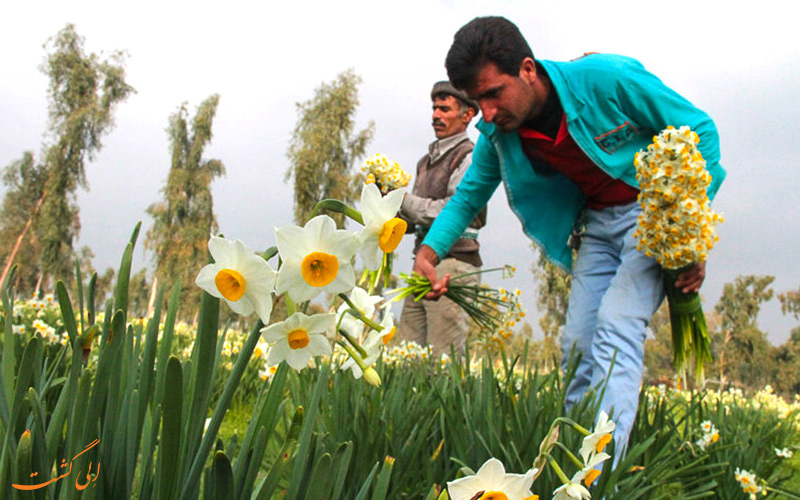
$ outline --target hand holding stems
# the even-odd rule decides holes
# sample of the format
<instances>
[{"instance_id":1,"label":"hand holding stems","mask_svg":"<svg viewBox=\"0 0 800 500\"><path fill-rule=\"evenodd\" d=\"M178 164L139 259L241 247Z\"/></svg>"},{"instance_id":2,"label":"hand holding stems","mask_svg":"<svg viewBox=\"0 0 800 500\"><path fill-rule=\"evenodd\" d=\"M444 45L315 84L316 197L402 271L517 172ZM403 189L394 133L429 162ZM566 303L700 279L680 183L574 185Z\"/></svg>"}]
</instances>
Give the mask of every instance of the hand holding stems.
<instances>
[{"instance_id":1,"label":"hand holding stems","mask_svg":"<svg viewBox=\"0 0 800 500\"><path fill-rule=\"evenodd\" d=\"M435 251L428 245L422 245L416 255L413 271L423 277L428 279L431 284L431 289L423 298L430 300L437 300L448 291L450 278L450 274L446 274L440 279L438 278L435 267L439 263L439 258Z\"/></svg>"},{"instance_id":2,"label":"hand holding stems","mask_svg":"<svg viewBox=\"0 0 800 500\"><path fill-rule=\"evenodd\" d=\"M681 290L684 294L693 292L697 294L705 278L706 261L702 261L692 265L689 269L680 274L675 282L675 287Z\"/></svg>"}]
</instances>

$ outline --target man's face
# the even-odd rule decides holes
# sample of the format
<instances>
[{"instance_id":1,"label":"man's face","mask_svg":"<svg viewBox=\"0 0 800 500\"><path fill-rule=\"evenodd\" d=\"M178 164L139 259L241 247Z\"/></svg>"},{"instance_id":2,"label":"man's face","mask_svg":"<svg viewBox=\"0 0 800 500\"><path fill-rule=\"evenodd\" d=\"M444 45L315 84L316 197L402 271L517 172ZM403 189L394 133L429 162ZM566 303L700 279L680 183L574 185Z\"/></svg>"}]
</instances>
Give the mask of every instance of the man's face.
<instances>
[{"instance_id":1,"label":"man's face","mask_svg":"<svg viewBox=\"0 0 800 500\"><path fill-rule=\"evenodd\" d=\"M463 113L460 111L461 107L461 102L456 98L452 96L445 96L447 97L433 99L432 112L432 125L437 139L443 139L465 131L472 116L472 112L469 108Z\"/></svg>"},{"instance_id":2,"label":"man's face","mask_svg":"<svg viewBox=\"0 0 800 500\"><path fill-rule=\"evenodd\" d=\"M519 77L501 73L495 63L490 62L485 64L477 74L474 84L466 89L467 94L480 105L484 121L495 124L501 131L508 132L516 130L527 120L536 116L539 112L546 96L537 81L534 60L526 58L522 65Z\"/></svg>"}]
</instances>

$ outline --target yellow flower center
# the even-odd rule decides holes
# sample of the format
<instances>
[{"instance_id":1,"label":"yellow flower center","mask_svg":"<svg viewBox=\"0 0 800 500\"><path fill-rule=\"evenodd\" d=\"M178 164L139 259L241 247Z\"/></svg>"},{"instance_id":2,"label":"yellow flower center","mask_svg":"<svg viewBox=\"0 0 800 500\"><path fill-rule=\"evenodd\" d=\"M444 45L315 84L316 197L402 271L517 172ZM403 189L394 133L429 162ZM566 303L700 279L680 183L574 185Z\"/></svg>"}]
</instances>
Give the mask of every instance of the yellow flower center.
<instances>
[{"instance_id":1,"label":"yellow flower center","mask_svg":"<svg viewBox=\"0 0 800 500\"><path fill-rule=\"evenodd\" d=\"M611 441L611 434L605 434L605 435L601 437L598 441L596 445L596 449L597 453L601 453L604 449L607 444Z\"/></svg>"},{"instance_id":2,"label":"yellow flower center","mask_svg":"<svg viewBox=\"0 0 800 500\"><path fill-rule=\"evenodd\" d=\"M379 237L379 246L384 253L391 253L396 249L406 231L407 227L406 221L395 217L384 224L382 231Z\"/></svg>"},{"instance_id":3,"label":"yellow flower center","mask_svg":"<svg viewBox=\"0 0 800 500\"><path fill-rule=\"evenodd\" d=\"M387 334L383 335L382 340L384 345L386 345L391 341L394 336L396 332L396 326L393 326L391 330Z\"/></svg>"},{"instance_id":4,"label":"yellow flower center","mask_svg":"<svg viewBox=\"0 0 800 500\"><path fill-rule=\"evenodd\" d=\"M295 350L304 348L310 343L310 339L306 330L300 329L296 329L289 333L288 337L288 341L289 347Z\"/></svg>"},{"instance_id":5,"label":"yellow flower center","mask_svg":"<svg viewBox=\"0 0 800 500\"><path fill-rule=\"evenodd\" d=\"M592 470L588 472L584 478L584 483L585 483L587 487L591 485L601 473L599 470L593 469Z\"/></svg>"},{"instance_id":6,"label":"yellow flower center","mask_svg":"<svg viewBox=\"0 0 800 500\"><path fill-rule=\"evenodd\" d=\"M506 494L502 492L496 491L488 491L483 494L478 500L509 500Z\"/></svg>"},{"instance_id":7,"label":"yellow flower center","mask_svg":"<svg viewBox=\"0 0 800 500\"><path fill-rule=\"evenodd\" d=\"M245 278L237 271L230 269L222 269L215 275L215 284L217 289L224 298L234 303L243 297L246 287Z\"/></svg>"},{"instance_id":8,"label":"yellow flower center","mask_svg":"<svg viewBox=\"0 0 800 500\"><path fill-rule=\"evenodd\" d=\"M310 286L321 287L328 285L334 280L338 273L339 265L337 257L323 252L312 252L305 257L301 264L301 272L304 279Z\"/></svg>"}]
</instances>

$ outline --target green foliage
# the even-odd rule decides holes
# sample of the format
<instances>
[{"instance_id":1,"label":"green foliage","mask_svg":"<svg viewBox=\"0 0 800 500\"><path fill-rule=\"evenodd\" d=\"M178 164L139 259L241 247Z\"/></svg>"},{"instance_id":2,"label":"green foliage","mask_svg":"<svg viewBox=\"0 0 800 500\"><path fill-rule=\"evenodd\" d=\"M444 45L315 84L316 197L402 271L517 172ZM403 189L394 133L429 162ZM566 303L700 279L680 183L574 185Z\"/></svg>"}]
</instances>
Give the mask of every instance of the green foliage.
<instances>
[{"instance_id":1,"label":"green foliage","mask_svg":"<svg viewBox=\"0 0 800 500\"><path fill-rule=\"evenodd\" d=\"M358 133L354 132L356 110L359 103L357 87L362 79L350 69L339 74L333 82L323 84L315 90L314 98L297 104L298 120L294 129L287 154L291 164L286 174L286 180L292 179L294 186L294 205L295 221L299 224L305 223L319 200L334 198L349 205L358 197L360 185L359 177L350 172L353 164L365 154L366 147L372 138L374 127L373 122ZM341 228L344 222L344 215L330 214Z\"/></svg>"},{"instance_id":2,"label":"green foliage","mask_svg":"<svg viewBox=\"0 0 800 500\"><path fill-rule=\"evenodd\" d=\"M35 163L33 153L25 152L20 160L15 161L6 167L3 173L2 182L7 187L0 213L0 257L9 269L12 255L18 267L15 285L18 290L28 294L32 293L38 280L41 251L41 244L36 237L25 238L31 225L35 225L43 196L46 173L44 165Z\"/></svg>"},{"instance_id":3,"label":"green foliage","mask_svg":"<svg viewBox=\"0 0 800 500\"><path fill-rule=\"evenodd\" d=\"M778 347L774 352L775 357L773 384L778 391L784 394L800 394L800 327L794 327L790 333L790 337L784 345ZM782 310L784 314L791 314L796 320L800 318L800 289L789 291L778 295Z\"/></svg>"},{"instance_id":4,"label":"green foliage","mask_svg":"<svg viewBox=\"0 0 800 500\"><path fill-rule=\"evenodd\" d=\"M214 94L200 104L190 126L186 104L182 104L178 111L170 116L168 131L170 139L171 165L161 201L150 205L146 211L153 217L153 225L147 235L146 246L154 251L156 264L155 283L172 283L180 279L183 284L182 293L186 309L184 314L196 311L200 298L200 291L193 283L200 266L206 261L208 236L217 229L210 186L212 181L225 173L224 163L217 159L203 159L203 152L212 139L212 126L219 101L219 95Z\"/></svg>"},{"instance_id":5,"label":"green foliage","mask_svg":"<svg viewBox=\"0 0 800 500\"><path fill-rule=\"evenodd\" d=\"M722 295L714 310L720 315L719 329L712 338L712 347L717 367L710 369L709 373L716 371L723 386L730 381L749 386L763 386L769 382L769 372L762 369L769 364L770 345L766 338L766 334L758 328L757 320L761 304L771 299L774 292L770 286L774 280L774 276L762 276L749 275L737 277L733 283L728 283L724 286Z\"/></svg>"},{"instance_id":6,"label":"green foliage","mask_svg":"<svg viewBox=\"0 0 800 500\"><path fill-rule=\"evenodd\" d=\"M162 301L157 299L155 313L143 330L142 323L128 324L130 267L138 226L124 252L114 296L103 315L96 314L94 303L96 279L89 280L88 290L78 287L74 304L64 283L58 282L57 295L60 317L58 332L64 331L65 344L56 355L45 354L41 333L16 332L13 287L3 287L2 356L0 363L0 498L20 498L27 494L10 486L30 481L31 473L37 471L36 484L45 483L63 473L59 466L63 458L77 471L87 470L90 461L100 468L90 492L93 498L204 498L269 498L293 490L293 499L341 498L342 481L354 464L350 461L352 443L336 443L329 454L325 444L317 445L316 411L296 410L284 427L277 426L286 407L283 401L286 366L279 369L268 384L262 384L252 407L252 417L240 446L233 439L222 452L213 450L221 424L247 369L263 326L259 321L247 336L219 395L212 400L213 380L219 371L218 336L219 301L205 294L199 317L197 336L190 358L182 363L172 352L180 286L174 286L164 324L160 326ZM55 480L33 493L40 498L76 498L80 495L69 480ZM388 472L359 485L363 492L376 492L372 500L382 500ZM259 475L269 445L282 451L271 459L272 467L264 474ZM318 401L328 384L324 375L314 389ZM314 474L302 474L306 467Z\"/></svg>"},{"instance_id":7,"label":"green foliage","mask_svg":"<svg viewBox=\"0 0 800 500\"><path fill-rule=\"evenodd\" d=\"M103 315L95 312L96 278L75 290L75 300L59 281L56 296L61 319L53 319L53 303L45 298L43 306L14 305L13 287L3 288L2 357L0 364L0 498L22 498L13 487L37 471L40 484L58 475L60 460L75 457L73 467L85 472L90 461L101 467L91 491L92 498L208 498L316 500L320 498L378 500L389 498L432 499L465 465L475 469L490 457L498 457L512 473L529 469L552 422L562 415L566 382L556 369L544 374L528 367L527 355L484 362L479 368L422 357L415 362L377 363L383 384L376 389L325 362L296 373L283 364L264 382L252 383L260 375L253 365L261 323L242 336L219 332L219 301L204 294L196 333L176 323L180 286L174 286L163 321L160 297L150 321L127 321L132 307L130 264L138 227L123 255L116 290ZM608 465L592 489L593 497L612 499L698 498L737 491L729 472L736 467L751 467L776 488L789 488L792 466L775 458L773 447L798 447L798 408L786 409L773 394L730 400L672 392L656 398L650 392L641 402L628 455L613 472ZM67 344L49 343L39 331L19 333L14 327L27 306L40 313ZM709 418L721 429L721 440L703 451L694 442L697 423ZM42 498L78 498L72 482L62 479L37 490ZM595 411L591 396L573 408L568 417L590 429ZM548 467L532 488L545 499L561 482ZM583 436L562 423L560 442L576 451ZM222 431L229 407L239 416L229 422L238 429ZM564 450L552 450L561 466L570 465ZM223 354L230 334L231 354ZM77 457L95 439L97 443Z\"/></svg>"}]
</instances>

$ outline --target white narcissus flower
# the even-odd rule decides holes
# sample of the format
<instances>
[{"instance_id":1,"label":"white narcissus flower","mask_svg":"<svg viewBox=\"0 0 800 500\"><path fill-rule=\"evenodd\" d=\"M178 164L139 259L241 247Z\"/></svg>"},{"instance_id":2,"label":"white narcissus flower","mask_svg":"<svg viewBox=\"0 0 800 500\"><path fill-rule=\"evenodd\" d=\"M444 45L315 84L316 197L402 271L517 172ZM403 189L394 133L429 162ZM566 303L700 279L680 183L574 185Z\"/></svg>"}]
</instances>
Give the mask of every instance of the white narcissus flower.
<instances>
[{"instance_id":1,"label":"white narcissus flower","mask_svg":"<svg viewBox=\"0 0 800 500\"><path fill-rule=\"evenodd\" d=\"M571 481L579 483L582 481L588 487L592 485L593 483L601 473L601 470L597 467L605 461L612 457L606 453L602 452L593 454L588 462L586 462L582 470L575 474L575 475Z\"/></svg>"},{"instance_id":2,"label":"white narcissus flower","mask_svg":"<svg viewBox=\"0 0 800 500\"><path fill-rule=\"evenodd\" d=\"M762 487L756 484L757 477L755 473L750 472L744 469L736 468L734 476L735 478L742 488L744 492L750 494L752 499L756 493L762 492Z\"/></svg>"},{"instance_id":3,"label":"white narcissus flower","mask_svg":"<svg viewBox=\"0 0 800 500\"><path fill-rule=\"evenodd\" d=\"M359 287L354 287L349 296L350 301L359 309L366 318L371 319L375 311L375 305L384 299L380 296L375 296L369 295L367 291ZM338 309L336 313L338 318L342 318L338 328L344 331L355 338L359 337L363 331L364 323L353 315L344 312L350 309L350 305L345 302Z\"/></svg>"},{"instance_id":4,"label":"white narcissus flower","mask_svg":"<svg viewBox=\"0 0 800 500\"><path fill-rule=\"evenodd\" d=\"M535 498L530 489L535 475L538 470L534 469L528 471L524 474L506 474L503 464L495 458L490 458L481 467L475 475L465 477L447 483L447 490L451 500L472 500L476 494L483 492L479 498L486 500L527 500Z\"/></svg>"},{"instance_id":5,"label":"white narcissus flower","mask_svg":"<svg viewBox=\"0 0 800 500\"><path fill-rule=\"evenodd\" d=\"M591 495L587 488L579 483L584 479L584 472L579 470L571 480L555 490L554 493L553 500L586 500L591 499Z\"/></svg>"},{"instance_id":6,"label":"white narcissus flower","mask_svg":"<svg viewBox=\"0 0 800 500\"><path fill-rule=\"evenodd\" d=\"M407 228L407 222L395 216L402 203L405 190L401 189L392 190L383 197L375 184L365 184L362 190L361 199L361 211L365 227L359 233L359 239L361 243L360 253L366 269L375 270L380 267L384 253L391 253L396 249L405 233Z\"/></svg>"},{"instance_id":7,"label":"white narcissus flower","mask_svg":"<svg viewBox=\"0 0 800 500\"><path fill-rule=\"evenodd\" d=\"M267 357L267 366L274 366L285 360L292 368L298 371L307 366L313 356L330 355L332 351L326 333L331 327L335 319L335 314L321 314L309 316L299 312L281 322L265 327L261 331L264 340L271 345Z\"/></svg>"},{"instance_id":8,"label":"white narcissus flower","mask_svg":"<svg viewBox=\"0 0 800 500\"><path fill-rule=\"evenodd\" d=\"M354 271L351 260L358 248L358 240L355 234L345 230L338 230L333 219L325 215L312 218L303 228L294 225L275 229L278 250L283 263L278 273L276 288L277 293L287 292L295 302L306 302L324 291L333 294L347 291L353 288L355 281Z\"/></svg>"},{"instance_id":9,"label":"white narcissus flower","mask_svg":"<svg viewBox=\"0 0 800 500\"><path fill-rule=\"evenodd\" d=\"M582 445L580 449L580 454L583 459L584 463L588 463L592 454L603 452L604 448L611 440L611 434L615 428L615 423L609 419L605 411L601 411L599 415L593 432L589 435L584 437Z\"/></svg>"},{"instance_id":10,"label":"white narcissus flower","mask_svg":"<svg viewBox=\"0 0 800 500\"><path fill-rule=\"evenodd\" d=\"M235 313L245 316L249 315L255 311L264 323L268 323L272 307L272 293L276 279L276 273L266 261L245 244L238 240L230 240L212 235L208 244L209 250L215 262L207 265L201 270L196 279L196 284L213 296L224 300Z\"/></svg>"}]
</instances>

